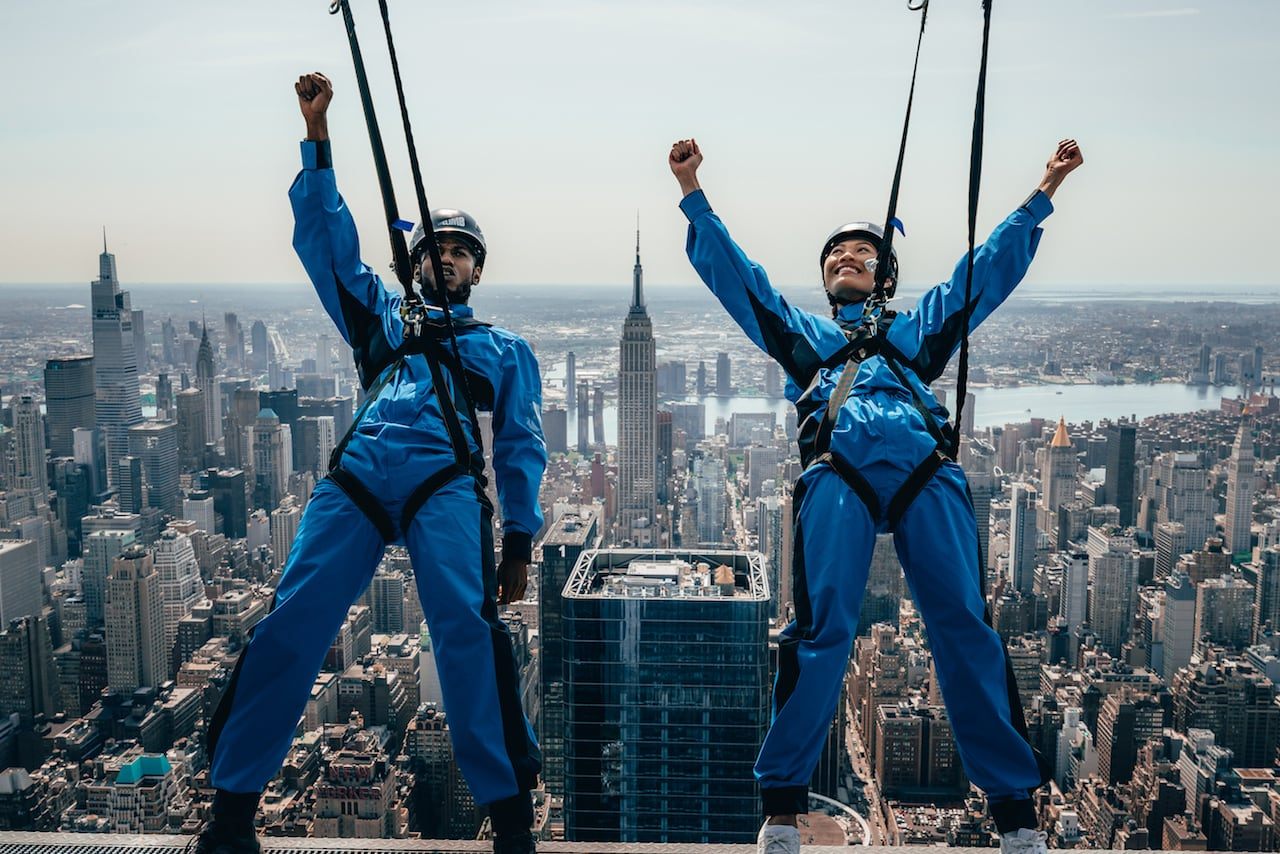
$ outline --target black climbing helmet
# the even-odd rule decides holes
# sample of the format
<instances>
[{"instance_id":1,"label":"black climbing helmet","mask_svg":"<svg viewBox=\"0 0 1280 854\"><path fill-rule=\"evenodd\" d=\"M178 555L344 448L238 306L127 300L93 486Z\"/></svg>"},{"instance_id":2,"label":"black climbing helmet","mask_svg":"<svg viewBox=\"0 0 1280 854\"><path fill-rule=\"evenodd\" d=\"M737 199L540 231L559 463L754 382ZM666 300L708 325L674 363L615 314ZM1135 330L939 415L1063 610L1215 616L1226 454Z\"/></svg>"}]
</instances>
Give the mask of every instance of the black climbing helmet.
<instances>
[{"instance_id":1,"label":"black climbing helmet","mask_svg":"<svg viewBox=\"0 0 1280 854\"><path fill-rule=\"evenodd\" d=\"M433 229L437 237L453 237L468 245L475 256L477 268L483 266L487 250L484 235L475 219L466 212L455 209L436 209L431 213ZM416 265L421 263L422 253L426 251L425 239L427 234L420 223L414 230L410 242L410 253Z\"/></svg>"}]
</instances>

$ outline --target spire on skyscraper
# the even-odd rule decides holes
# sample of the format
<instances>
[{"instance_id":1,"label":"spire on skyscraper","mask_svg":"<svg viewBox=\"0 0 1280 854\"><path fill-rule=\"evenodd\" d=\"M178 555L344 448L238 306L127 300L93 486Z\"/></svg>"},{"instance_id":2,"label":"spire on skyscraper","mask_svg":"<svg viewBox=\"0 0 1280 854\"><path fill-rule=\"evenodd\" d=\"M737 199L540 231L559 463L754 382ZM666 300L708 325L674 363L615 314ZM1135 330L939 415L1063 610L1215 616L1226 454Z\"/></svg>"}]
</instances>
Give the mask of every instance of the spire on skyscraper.
<instances>
[{"instance_id":1,"label":"spire on skyscraper","mask_svg":"<svg viewBox=\"0 0 1280 854\"><path fill-rule=\"evenodd\" d=\"M643 310L645 306L643 292L643 273L640 256L640 239L639 214L637 210L636 219L636 257L633 272L633 294L631 304L631 310Z\"/></svg>"},{"instance_id":2,"label":"spire on skyscraper","mask_svg":"<svg viewBox=\"0 0 1280 854\"><path fill-rule=\"evenodd\" d=\"M1051 447L1071 447L1071 443L1066 426L1064 417L1060 416L1060 420L1056 431L1051 443Z\"/></svg>"}]
</instances>

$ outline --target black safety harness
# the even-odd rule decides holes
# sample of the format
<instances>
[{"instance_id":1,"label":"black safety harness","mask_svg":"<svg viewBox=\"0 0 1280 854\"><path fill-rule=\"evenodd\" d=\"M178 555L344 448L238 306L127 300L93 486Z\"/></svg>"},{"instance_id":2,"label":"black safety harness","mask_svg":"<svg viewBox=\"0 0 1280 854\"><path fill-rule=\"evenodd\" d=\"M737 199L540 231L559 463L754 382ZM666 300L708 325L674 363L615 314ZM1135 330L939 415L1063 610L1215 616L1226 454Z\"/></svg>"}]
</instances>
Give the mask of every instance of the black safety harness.
<instances>
[{"instance_id":1,"label":"black safety harness","mask_svg":"<svg viewBox=\"0 0 1280 854\"><path fill-rule=\"evenodd\" d=\"M824 362L814 376L806 395L815 391L823 371L844 363L844 367L826 405L812 416L820 419L813 444L813 456L808 466L829 465L865 504L873 520L886 519L891 531L918 494L945 462L954 461L951 424L938 425L937 420L909 380L900 363L903 357L887 340L887 331L897 317L894 311L883 309L868 324L862 323L842 327L848 343ZM850 461L832 449L831 439L839 412L847 401L862 363L875 356L879 356L902 386L910 392L913 404L935 442L934 450L915 467L884 509L872 486Z\"/></svg>"},{"instance_id":2,"label":"black safety harness","mask_svg":"<svg viewBox=\"0 0 1280 854\"><path fill-rule=\"evenodd\" d=\"M407 531L420 508L439 490L460 476L470 476L483 509L492 517L493 507L485 492L483 443L473 395L459 349L457 330L491 325L474 319L452 317L437 238L434 231L409 118L393 40L386 0L379 0L415 188L415 193L437 290L437 305L427 305L414 289L414 262L405 239L406 224L399 215L386 155L348 0L333 0L329 14L342 14L349 42L388 226L394 271L405 292L400 310L404 341L390 353L373 356L359 367L366 398L355 414L351 425L330 456L328 476L375 526L386 543ZM426 361L454 453L454 462L432 473L415 488L405 503L399 520L394 520L377 495L341 464L344 452L374 401L412 355L421 355ZM459 412L465 412L472 426L477 451L473 453Z\"/></svg>"}]
</instances>

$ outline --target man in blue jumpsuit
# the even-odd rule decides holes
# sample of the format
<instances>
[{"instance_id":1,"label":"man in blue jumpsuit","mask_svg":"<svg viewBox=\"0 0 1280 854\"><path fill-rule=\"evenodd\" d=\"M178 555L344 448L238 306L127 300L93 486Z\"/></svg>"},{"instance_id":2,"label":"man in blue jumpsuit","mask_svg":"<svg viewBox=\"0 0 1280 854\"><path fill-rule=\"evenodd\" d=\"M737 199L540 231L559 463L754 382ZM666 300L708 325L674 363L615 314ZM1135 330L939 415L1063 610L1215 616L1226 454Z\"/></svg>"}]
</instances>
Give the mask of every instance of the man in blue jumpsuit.
<instances>
[{"instance_id":1,"label":"man in blue jumpsuit","mask_svg":"<svg viewBox=\"0 0 1280 854\"><path fill-rule=\"evenodd\" d=\"M356 226L336 186L325 117L333 89L327 78L314 73L300 78L296 87L308 134L302 145L303 167L289 192L295 217L294 246L328 314L353 351L368 398L330 476L317 485L301 521L269 615L257 626L209 729L210 779L217 790L210 824L201 836L200 851L234 854L257 851L252 822L260 793L285 757L324 657L350 606L370 581L388 542L406 544L412 559L425 618L431 634L457 761L477 802L488 805L495 832L495 852L533 852L531 794L540 769L540 753L521 707L517 669L509 634L496 605L520 598L525 586L532 539L543 523L537 500L547 457L540 422L541 387L538 366L528 343L512 332L475 322L466 298L480 277L486 244L473 219L458 210L433 213L462 361L477 408L493 412L493 463L504 522L502 567L495 573L492 514L481 485L483 458L446 334L417 349L400 313L402 296L388 293L374 271L360 260ZM421 225L413 251L426 294L435 293Z\"/></svg>"},{"instance_id":2,"label":"man in blue jumpsuit","mask_svg":"<svg viewBox=\"0 0 1280 854\"><path fill-rule=\"evenodd\" d=\"M843 683L876 534L891 531L914 599L924 619L940 685L966 774L986 793L1005 851L1033 852L1045 849L1029 794L1044 781L1013 696L1001 640L985 620L975 519L963 471L950 457L948 414L929 391L961 341L967 255L949 281L928 290L910 311L863 310L874 288L873 267L884 233L873 223L852 223L835 230L822 249L820 265L833 317L817 316L791 306L732 240L696 180L702 156L693 139L674 144L668 161L684 195L680 206L689 221L687 252L700 277L753 342L778 361L788 376L786 394L798 410L800 452L806 468L795 488L794 580L795 620L782 632L772 723L755 766L767 821L758 839L760 854L794 854L800 850L795 814L807 812L808 789ZM1078 146L1067 139L1056 150L1036 191L975 252L969 329L976 328L1013 291L1032 261L1057 186L1082 160Z\"/></svg>"}]
</instances>

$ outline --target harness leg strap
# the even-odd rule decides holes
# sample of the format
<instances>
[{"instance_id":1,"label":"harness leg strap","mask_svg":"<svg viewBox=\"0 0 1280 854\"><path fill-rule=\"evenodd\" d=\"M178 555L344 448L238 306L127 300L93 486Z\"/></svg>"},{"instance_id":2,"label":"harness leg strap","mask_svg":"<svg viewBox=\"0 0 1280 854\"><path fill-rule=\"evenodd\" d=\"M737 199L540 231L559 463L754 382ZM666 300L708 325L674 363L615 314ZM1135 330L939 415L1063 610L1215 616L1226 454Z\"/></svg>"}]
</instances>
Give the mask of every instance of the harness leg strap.
<instances>
[{"instance_id":1,"label":"harness leg strap","mask_svg":"<svg viewBox=\"0 0 1280 854\"><path fill-rule=\"evenodd\" d=\"M369 520L375 527L386 543L390 543L395 539L397 532L392 518L375 495L349 471L339 467L332 470L328 476L347 496L352 502Z\"/></svg>"},{"instance_id":2,"label":"harness leg strap","mask_svg":"<svg viewBox=\"0 0 1280 854\"><path fill-rule=\"evenodd\" d=\"M911 472L890 501L887 516L889 528L893 530L911 504L948 458L939 447L924 460Z\"/></svg>"},{"instance_id":3,"label":"harness leg strap","mask_svg":"<svg viewBox=\"0 0 1280 854\"><path fill-rule=\"evenodd\" d=\"M420 484L410 495L406 500L401 517L401 530L408 531L416 515L430 498L443 487L458 477L470 474L464 468L452 463L437 471Z\"/></svg>"},{"instance_id":4,"label":"harness leg strap","mask_svg":"<svg viewBox=\"0 0 1280 854\"><path fill-rule=\"evenodd\" d=\"M841 479L865 504L872 519L877 522L881 517L881 507L877 494L869 482L855 467L842 457L833 453L827 453L820 456L815 463L828 463Z\"/></svg>"}]
</instances>

